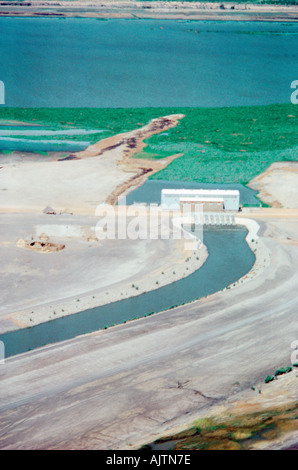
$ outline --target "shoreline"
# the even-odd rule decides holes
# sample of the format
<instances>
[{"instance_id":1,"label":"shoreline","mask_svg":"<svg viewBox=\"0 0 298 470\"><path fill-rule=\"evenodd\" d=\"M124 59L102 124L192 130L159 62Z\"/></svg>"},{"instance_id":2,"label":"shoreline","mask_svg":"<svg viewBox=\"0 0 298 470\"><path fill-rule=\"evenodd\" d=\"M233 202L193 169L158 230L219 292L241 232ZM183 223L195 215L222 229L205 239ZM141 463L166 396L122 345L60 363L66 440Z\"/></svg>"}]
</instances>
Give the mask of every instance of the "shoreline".
<instances>
[{"instance_id":1,"label":"shoreline","mask_svg":"<svg viewBox=\"0 0 298 470\"><path fill-rule=\"evenodd\" d=\"M208 257L208 252L205 245L201 243L198 252L193 252L191 255L180 246L177 251L182 248L182 255L179 261L164 269L162 276L160 276L161 272L151 272L145 277L131 281L125 281L117 284L113 287L104 289L100 288L96 290L76 296L70 299L61 299L38 306L34 307L34 314L32 314L32 307L16 312L9 316L11 320L15 323L16 327L0 333L2 334L22 328L28 328L60 318L76 314L91 309L97 308L147 293L158 289L189 276L202 267ZM49 315L49 304L55 312L55 316ZM159 281L156 285L156 278L157 274ZM187 266L184 265L187 258ZM80 302L76 301L79 297ZM184 243L182 239L181 243Z\"/></svg>"},{"instance_id":2,"label":"shoreline","mask_svg":"<svg viewBox=\"0 0 298 470\"><path fill-rule=\"evenodd\" d=\"M114 205L120 195L122 196L142 183L151 175L163 169L183 154L177 154L157 160L152 160L145 158L134 158L134 154L139 153L147 144L143 141L154 135L176 126L185 115L169 115L154 119L144 126L125 133L121 133L98 141L81 151L67 153L67 157L63 158L57 151L51 158L38 158L37 154L33 160L27 161L22 157L25 152L16 152L15 163L11 159L4 161L1 174L7 188L5 195L2 199L0 210L4 212L29 212L38 214L48 205L55 207L55 213L68 211L77 214L94 214L97 207L103 202ZM23 193L22 206L16 207L15 200L9 195L18 191ZM27 184L22 186L23 181L19 180L21 171L26 171L27 177ZM68 181L57 180L56 174L64 174ZM32 189L33 185L39 196L38 204ZM87 190L84 184L84 178L89 180ZM28 178L32 179L32 185L28 185ZM39 187L35 186L38 180ZM110 174L108 178L104 175Z\"/></svg>"},{"instance_id":3,"label":"shoreline","mask_svg":"<svg viewBox=\"0 0 298 470\"><path fill-rule=\"evenodd\" d=\"M163 275L159 278L160 282L156 286L156 278L157 272L152 272L145 278L134 281L138 287L138 291L131 282L124 282L104 291L100 289L79 296L80 300L79 307L77 301L78 295L70 299L61 299L39 306L38 310L34 309L34 315L32 315L32 306L9 316L18 328L29 328L50 321L82 312L86 310L100 307L144 294L158 289L185 278L192 274L197 270L201 268L208 258L208 251L205 245L201 244L199 248L199 253L193 251L191 255L186 252L178 264L176 263L163 271ZM237 287L262 274L263 270L269 266L271 256L270 251L259 239L257 234L260 228L259 224L254 219L244 218L236 218L236 224L241 225L246 227L248 231L246 238L246 242L255 256L255 262L249 271L243 276L233 283L222 289L203 298L203 301L207 301L215 296L221 294L227 290ZM55 317L48 317L49 313L49 304L51 304L51 310L55 311ZM190 305L200 301L202 299L195 299L184 305ZM160 314L170 309L166 309L159 312L153 312L153 314ZM1 332L1 334L18 329L16 328ZM187 260L187 273L185 270L185 265L183 262ZM99 293L99 299L95 298ZM128 322L135 321L130 319ZM175 274L172 272L175 268ZM178 308L183 305L177 305Z\"/></svg>"},{"instance_id":4,"label":"shoreline","mask_svg":"<svg viewBox=\"0 0 298 470\"><path fill-rule=\"evenodd\" d=\"M249 4L229 2L206 2L202 3L186 2L162 2L154 1L149 3L134 1L110 1L104 0L103 2L78 0L70 2L66 1L50 2L34 1L22 3L16 2L7 5L7 2L0 2L0 17L79 18L118 19L157 19L219 21L263 21L294 22L298 21L297 5Z\"/></svg>"},{"instance_id":5,"label":"shoreline","mask_svg":"<svg viewBox=\"0 0 298 470\"><path fill-rule=\"evenodd\" d=\"M174 160L184 154L180 153L176 154L158 160L154 160L145 158L137 158L133 156L138 154L147 146L145 140L156 134L166 131L178 125L180 120L186 116L182 114L174 114L153 119L146 125L142 127L126 133L120 134L101 140L82 151L73 154L78 159L83 159L103 156L105 153L115 149L119 149L121 153L121 158L117 161L117 165L125 172L133 173L131 177L115 186L105 201L106 204L115 205L120 197L122 198L131 191L143 184L148 177L160 171L165 168Z\"/></svg>"}]
</instances>

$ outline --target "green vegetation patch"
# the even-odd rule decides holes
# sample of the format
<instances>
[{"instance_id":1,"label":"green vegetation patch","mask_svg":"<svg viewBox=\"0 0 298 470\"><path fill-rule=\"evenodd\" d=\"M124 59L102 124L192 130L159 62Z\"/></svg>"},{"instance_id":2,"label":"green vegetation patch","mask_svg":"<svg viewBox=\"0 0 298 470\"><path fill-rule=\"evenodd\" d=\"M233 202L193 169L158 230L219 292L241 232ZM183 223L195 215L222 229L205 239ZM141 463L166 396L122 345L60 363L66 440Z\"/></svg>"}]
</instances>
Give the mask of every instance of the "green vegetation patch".
<instances>
[{"instance_id":1,"label":"green vegetation patch","mask_svg":"<svg viewBox=\"0 0 298 470\"><path fill-rule=\"evenodd\" d=\"M110 135L114 135L122 132L126 132L144 126L150 120L159 116L159 112L160 108L134 108L130 109L124 108L10 108L0 107L0 120L11 121L16 121L35 124L45 127L48 126L55 129L63 129L76 128L93 130L95 129L104 130ZM96 143L98 135L91 136ZM168 108L162 108L164 112Z\"/></svg>"},{"instance_id":2,"label":"green vegetation patch","mask_svg":"<svg viewBox=\"0 0 298 470\"><path fill-rule=\"evenodd\" d=\"M144 448L157 450L162 443L162 449L187 450L246 450L253 447L254 443L261 441L269 441L277 438L283 433L297 430L297 402L292 405L264 411L266 412L259 412L234 416L230 415L222 417L213 417L197 420L192 427L177 434L160 439L151 444L144 446Z\"/></svg>"},{"instance_id":3,"label":"green vegetation patch","mask_svg":"<svg viewBox=\"0 0 298 470\"><path fill-rule=\"evenodd\" d=\"M182 157L174 161L162 171L152 176L153 179L159 179L183 181L196 181L206 183L239 183L246 184L253 178L267 169L269 165L276 161L297 160L298 154L297 140L298 132L297 108L291 104L250 107L212 108L194 108L171 110L185 114L185 118L181 120L178 126L163 133L155 135L146 141L148 145L138 157L160 158L170 155L183 153Z\"/></svg>"},{"instance_id":4,"label":"green vegetation patch","mask_svg":"<svg viewBox=\"0 0 298 470\"><path fill-rule=\"evenodd\" d=\"M151 119L171 114L185 114L176 127L151 137L146 141L147 147L136 157L143 158L157 159L176 154L183 154L163 170L150 177L154 179L159 179L208 183L237 183L246 184L253 178L267 169L270 164L277 161L297 161L298 153L297 139L298 135L298 119L297 106L290 104L275 104L277 105L220 108L137 108L133 109L69 108L0 108L0 119L32 122L58 129L65 128L96 129L105 131L101 133L76 136L71 136L72 139L88 140L93 143L103 138L145 126Z\"/></svg>"}]
</instances>

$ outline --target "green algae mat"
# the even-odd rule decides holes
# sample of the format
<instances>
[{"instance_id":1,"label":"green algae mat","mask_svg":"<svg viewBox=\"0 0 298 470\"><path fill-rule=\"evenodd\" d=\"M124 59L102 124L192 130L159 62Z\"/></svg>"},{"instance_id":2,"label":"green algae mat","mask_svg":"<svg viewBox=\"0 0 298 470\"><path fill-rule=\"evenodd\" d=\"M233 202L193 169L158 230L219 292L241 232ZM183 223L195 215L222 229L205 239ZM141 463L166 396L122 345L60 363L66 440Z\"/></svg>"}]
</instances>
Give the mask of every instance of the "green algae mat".
<instances>
[{"instance_id":1,"label":"green algae mat","mask_svg":"<svg viewBox=\"0 0 298 470\"><path fill-rule=\"evenodd\" d=\"M106 137L139 128L147 124L151 119L170 114L184 114L185 116L176 127L151 137L144 142L148 145L135 157L157 159L176 154L182 154L180 158L176 159L165 169L155 174L150 178L177 181L189 181L207 183L237 183L246 184L253 178L268 168L275 161L298 161L298 106L291 104L274 104L263 106L213 108L136 108L132 109L102 108L0 108L0 120L11 120L39 124L43 127L64 129L74 128L99 130L99 134L71 136L73 140L84 140L93 143Z\"/></svg>"}]
</instances>

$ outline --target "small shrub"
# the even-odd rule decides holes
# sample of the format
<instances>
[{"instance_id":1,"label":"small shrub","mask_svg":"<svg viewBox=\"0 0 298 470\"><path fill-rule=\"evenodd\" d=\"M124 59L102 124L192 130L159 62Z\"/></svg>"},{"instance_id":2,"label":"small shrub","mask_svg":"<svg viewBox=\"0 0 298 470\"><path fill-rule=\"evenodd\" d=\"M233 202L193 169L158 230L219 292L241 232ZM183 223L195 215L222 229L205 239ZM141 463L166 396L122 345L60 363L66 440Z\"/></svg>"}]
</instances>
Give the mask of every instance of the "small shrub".
<instances>
[{"instance_id":1,"label":"small shrub","mask_svg":"<svg viewBox=\"0 0 298 470\"><path fill-rule=\"evenodd\" d=\"M289 372L293 369L289 366L287 367L285 367L277 369L274 374L275 376L276 378L276 376L284 374Z\"/></svg>"},{"instance_id":2,"label":"small shrub","mask_svg":"<svg viewBox=\"0 0 298 470\"><path fill-rule=\"evenodd\" d=\"M268 383L274 380L274 377L271 375L267 375L264 381L266 383Z\"/></svg>"}]
</instances>

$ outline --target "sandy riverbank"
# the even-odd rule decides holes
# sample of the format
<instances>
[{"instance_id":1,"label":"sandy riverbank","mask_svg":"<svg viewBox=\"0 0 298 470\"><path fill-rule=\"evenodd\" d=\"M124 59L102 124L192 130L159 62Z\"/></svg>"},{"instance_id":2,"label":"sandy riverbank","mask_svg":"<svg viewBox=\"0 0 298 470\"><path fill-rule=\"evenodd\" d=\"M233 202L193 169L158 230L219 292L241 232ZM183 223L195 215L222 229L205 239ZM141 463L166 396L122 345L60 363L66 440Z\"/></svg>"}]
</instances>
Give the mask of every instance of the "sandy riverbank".
<instances>
[{"instance_id":1,"label":"sandy riverbank","mask_svg":"<svg viewBox=\"0 0 298 470\"><path fill-rule=\"evenodd\" d=\"M2 221L3 225L0 239L1 261L1 284L4 295L0 311L2 332L39 323L141 294L171 283L190 274L201 267L208 255L206 248L203 244L194 252L185 249L185 240L109 240L98 240L94 230L99 218L98 207L105 209L116 202L118 197L144 181L148 176L169 164L177 155L157 161L133 158L134 154L142 150L148 137L177 125L184 115L172 115L154 119L142 128L103 140L63 159L59 153L45 157L18 153L3 159L0 176ZM50 243L52 247L64 246L60 251L45 252L43 248L38 252L41 243ZM52 207L54 214L43 214L44 207ZM114 208L118 214L122 208ZM147 211L143 217L148 218Z\"/></svg>"},{"instance_id":2,"label":"sandy riverbank","mask_svg":"<svg viewBox=\"0 0 298 470\"><path fill-rule=\"evenodd\" d=\"M160 2L156 1L150 2L138 2L133 0L119 1L80 0L74 1L49 1L33 0L29 2L14 2L7 4L7 2L0 2L0 16L55 17L82 17L101 18L105 19L110 18L121 18L134 19L141 18L202 20L231 21L298 21L297 7L293 5L279 5L239 3L231 2Z\"/></svg>"},{"instance_id":3,"label":"sandy riverbank","mask_svg":"<svg viewBox=\"0 0 298 470\"><path fill-rule=\"evenodd\" d=\"M55 154L47 158L43 157L25 158L17 152L8 158L2 160L0 175L1 202L0 211L20 213L24 212L41 213L47 206L51 206L56 213L69 212L76 214L94 214L97 206L103 202L114 204L119 195L143 183L149 175L161 170L171 163L175 158L179 158L180 154L157 160L138 159L132 158L133 154L140 151L145 145L143 141L152 135L166 130L177 125L184 115L171 115L152 120L144 127L103 140L87 148L83 151L70 154L65 158Z\"/></svg>"},{"instance_id":4,"label":"sandy riverbank","mask_svg":"<svg viewBox=\"0 0 298 470\"><path fill-rule=\"evenodd\" d=\"M265 203L275 208L296 209L298 208L298 187L297 183L298 179L298 162L294 161L288 161L284 162L276 162L270 165L267 170L259 175L249 182L248 187L258 192L258 197Z\"/></svg>"},{"instance_id":5,"label":"sandy riverbank","mask_svg":"<svg viewBox=\"0 0 298 470\"><path fill-rule=\"evenodd\" d=\"M33 218L32 216L7 218L5 228L6 238L2 236L0 242L2 265L0 272L2 279L1 285L6 293L0 311L2 333L6 331L31 326L132 297L157 289L190 275L204 264L208 256L205 244L199 243L195 250L186 249L187 240L140 240L136 243L132 240L95 240L91 223L96 224L96 220L84 219L85 223L89 222L89 226L81 226L76 218L71 217L72 224L66 225L69 220L59 216L48 225L45 217ZM245 226L248 230L246 241L255 255L255 262L251 270L236 282L222 290L221 294L261 275L264 270L270 263L271 254L258 235L260 227L257 221L243 217L236 218L236 223ZM39 240L41 235L50 234L49 239L54 243L65 243L65 250L54 253L36 253L9 241L18 239L21 225L23 232L26 224L27 239L30 239L30 226L35 239ZM53 257L45 261L44 256ZM22 285L22 279L26 280L26 284ZM51 270L54 275L48 275Z\"/></svg>"},{"instance_id":6,"label":"sandy riverbank","mask_svg":"<svg viewBox=\"0 0 298 470\"><path fill-rule=\"evenodd\" d=\"M121 156L116 165L125 173L135 173L128 180L117 185L111 192L104 202L114 205L120 196L124 196L132 187L136 187L140 185L151 175L168 166L174 159L178 158L183 154L177 154L158 160L137 159L132 157L136 154L140 153L146 145L143 141L154 135L170 129L177 126L180 120L185 117L182 113L177 115L171 115L158 118L151 120L146 126L127 133L119 134L110 138L104 139L82 151L75 154L76 158L82 159L98 157L103 155L107 152L117 149L121 152Z\"/></svg>"},{"instance_id":7,"label":"sandy riverbank","mask_svg":"<svg viewBox=\"0 0 298 470\"><path fill-rule=\"evenodd\" d=\"M2 215L2 221L4 230L0 236L1 264L0 275L2 289L4 293L0 310L0 329L2 333L6 331L34 325L135 296L161 287L188 276L203 265L208 255L206 247L201 243L192 251L185 249L186 240L163 239L155 240L145 240L115 239L97 240L91 235L98 219L66 217L57 216L55 220L47 221L46 217L27 215L18 216ZM21 246L17 241L21 232L25 235L25 239L31 239L30 234L34 234L34 240L44 239L47 233L52 243L64 243L65 249L51 253L40 253ZM91 225L79 225L83 223Z\"/></svg>"}]
</instances>

